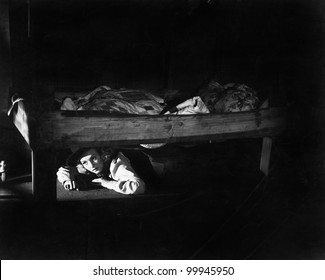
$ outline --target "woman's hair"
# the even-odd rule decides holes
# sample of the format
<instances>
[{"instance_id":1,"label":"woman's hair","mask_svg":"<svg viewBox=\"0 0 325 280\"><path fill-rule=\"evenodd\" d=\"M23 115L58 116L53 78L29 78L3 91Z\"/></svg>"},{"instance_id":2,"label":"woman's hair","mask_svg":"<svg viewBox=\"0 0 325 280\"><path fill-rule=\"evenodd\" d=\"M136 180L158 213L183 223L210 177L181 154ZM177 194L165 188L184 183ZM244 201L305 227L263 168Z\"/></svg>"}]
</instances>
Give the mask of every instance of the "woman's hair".
<instances>
[{"instance_id":1,"label":"woman's hair","mask_svg":"<svg viewBox=\"0 0 325 280\"><path fill-rule=\"evenodd\" d=\"M101 157L104 162L110 161L116 158L117 158L118 152L118 150L110 147L102 147L100 148L95 148L95 149Z\"/></svg>"},{"instance_id":2,"label":"woman's hair","mask_svg":"<svg viewBox=\"0 0 325 280\"><path fill-rule=\"evenodd\" d=\"M79 164L81 164L80 160L83 154L92 149L94 149L100 155L103 162L111 161L113 159L117 157L118 152L117 150L110 147L84 147L86 148L81 148L76 151L70 155L66 161L66 164L69 166L76 166Z\"/></svg>"}]
</instances>

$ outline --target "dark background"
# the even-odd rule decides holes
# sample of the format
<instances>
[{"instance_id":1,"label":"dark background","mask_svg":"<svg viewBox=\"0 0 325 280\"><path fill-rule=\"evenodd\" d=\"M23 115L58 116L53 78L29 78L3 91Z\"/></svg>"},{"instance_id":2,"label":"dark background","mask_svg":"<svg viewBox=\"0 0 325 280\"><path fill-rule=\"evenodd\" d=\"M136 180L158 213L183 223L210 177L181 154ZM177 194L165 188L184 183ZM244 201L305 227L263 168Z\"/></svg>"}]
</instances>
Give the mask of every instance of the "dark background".
<instances>
[{"instance_id":1,"label":"dark background","mask_svg":"<svg viewBox=\"0 0 325 280\"><path fill-rule=\"evenodd\" d=\"M201 1L197 0L161 1L75 1L31 1L29 27L23 19L20 9L27 8L13 0L12 17L15 22L11 27L15 33L11 34L13 62L17 64L17 72L23 61L31 59L31 71L34 76L34 83L45 82L54 85L94 86L100 84L107 84L113 87L152 88L167 88L193 90L215 76L221 83L232 82L244 82L261 92L274 91L278 95L287 95L291 100L307 92L316 93L320 80L323 39L323 16L320 1ZM24 35L28 36L28 44L31 49L26 55L22 42ZM306 84L305 88L295 86L298 79L300 84ZM18 72L17 78L25 76Z\"/></svg>"}]
</instances>

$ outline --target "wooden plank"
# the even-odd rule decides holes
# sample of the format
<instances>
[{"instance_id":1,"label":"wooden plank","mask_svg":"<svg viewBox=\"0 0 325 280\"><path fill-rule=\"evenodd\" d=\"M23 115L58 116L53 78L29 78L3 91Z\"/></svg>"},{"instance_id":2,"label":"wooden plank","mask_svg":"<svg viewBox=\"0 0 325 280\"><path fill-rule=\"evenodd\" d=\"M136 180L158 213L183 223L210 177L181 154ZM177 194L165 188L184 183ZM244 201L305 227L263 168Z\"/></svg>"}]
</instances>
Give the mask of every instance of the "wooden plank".
<instances>
[{"instance_id":1,"label":"wooden plank","mask_svg":"<svg viewBox=\"0 0 325 280\"><path fill-rule=\"evenodd\" d=\"M272 142L272 138L268 137L263 137L262 149L261 154L260 165L260 169L267 177L269 173L270 160L271 158Z\"/></svg>"},{"instance_id":2,"label":"wooden plank","mask_svg":"<svg viewBox=\"0 0 325 280\"><path fill-rule=\"evenodd\" d=\"M247 112L220 114L188 115L177 116L173 115L165 116L134 116L114 117L104 112L82 111L61 111L51 112L40 116L37 132L38 145L53 145L56 147L80 146L108 144L117 145L134 145L142 143L158 143L162 142L167 143L193 141L216 140L221 140L237 138L270 136L280 133L285 126L285 116L283 110L276 108L264 109L254 112Z\"/></svg>"}]
</instances>

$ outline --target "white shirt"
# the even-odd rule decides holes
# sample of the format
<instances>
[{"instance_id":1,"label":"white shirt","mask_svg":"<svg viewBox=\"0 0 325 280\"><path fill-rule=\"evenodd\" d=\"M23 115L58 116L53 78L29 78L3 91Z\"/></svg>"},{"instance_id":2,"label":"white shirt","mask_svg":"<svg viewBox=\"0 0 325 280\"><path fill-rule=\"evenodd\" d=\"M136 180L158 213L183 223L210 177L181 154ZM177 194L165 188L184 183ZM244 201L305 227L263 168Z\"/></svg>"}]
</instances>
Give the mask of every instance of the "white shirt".
<instances>
[{"instance_id":1,"label":"white shirt","mask_svg":"<svg viewBox=\"0 0 325 280\"><path fill-rule=\"evenodd\" d=\"M123 155L123 153L119 152L117 158L113 159L110 165L110 173L109 177L116 181L116 183L112 189L118 193L127 194L140 194L144 193L145 189L145 185L144 181L140 179L133 169L128 158Z\"/></svg>"}]
</instances>

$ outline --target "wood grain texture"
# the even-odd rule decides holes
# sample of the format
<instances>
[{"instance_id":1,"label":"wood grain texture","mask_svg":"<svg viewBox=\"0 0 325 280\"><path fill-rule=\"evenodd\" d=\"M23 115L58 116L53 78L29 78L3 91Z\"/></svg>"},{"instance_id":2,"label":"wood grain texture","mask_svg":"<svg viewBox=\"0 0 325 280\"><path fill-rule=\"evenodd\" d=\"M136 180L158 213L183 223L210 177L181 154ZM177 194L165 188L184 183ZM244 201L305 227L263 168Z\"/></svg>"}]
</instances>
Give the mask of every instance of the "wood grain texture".
<instances>
[{"instance_id":1,"label":"wood grain texture","mask_svg":"<svg viewBox=\"0 0 325 280\"><path fill-rule=\"evenodd\" d=\"M65 147L77 145L81 146L106 144L117 145L134 145L142 143L158 143L162 142L166 143L213 140L221 140L237 138L271 136L279 133L285 128L285 116L283 110L276 108L264 109L254 112L243 112L237 113L171 116L121 116L115 117L104 112L84 111L79 112L65 111L59 111L43 114L39 119L36 138L38 139L38 145L51 145L57 147Z\"/></svg>"}]
</instances>

